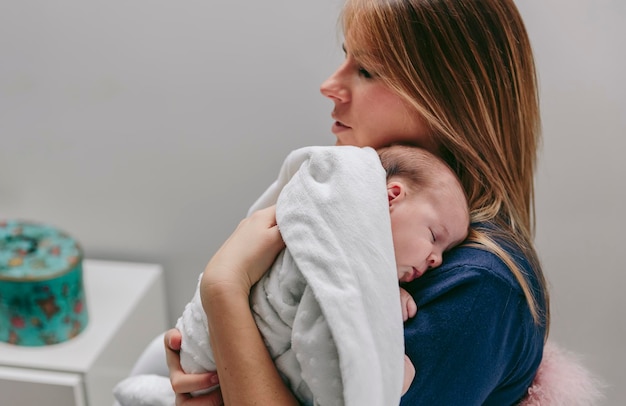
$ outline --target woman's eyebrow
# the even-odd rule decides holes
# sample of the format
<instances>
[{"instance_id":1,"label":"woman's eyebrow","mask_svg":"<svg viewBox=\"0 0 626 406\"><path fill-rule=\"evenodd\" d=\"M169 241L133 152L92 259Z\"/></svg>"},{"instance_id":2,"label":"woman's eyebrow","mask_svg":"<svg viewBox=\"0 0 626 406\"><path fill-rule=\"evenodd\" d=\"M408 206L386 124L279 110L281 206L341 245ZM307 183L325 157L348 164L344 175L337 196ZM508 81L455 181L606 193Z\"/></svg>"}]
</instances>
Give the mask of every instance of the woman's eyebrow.
<instances>
[{"instance_id":1,"label":"woman's eyebrow","mask_svg":"<svg viewBox=\"0 0 626 406\"><path fill-rule=\"evenodd\" d=\"M351 52L350 50L350 56L354 58L355 60L359 60L359 56L362 55L362 52L352 50ZM347 57L348 54L348 51L345 45L345 43L342 43L342 49L344 53Z\"/></svg>"}]
</instances>

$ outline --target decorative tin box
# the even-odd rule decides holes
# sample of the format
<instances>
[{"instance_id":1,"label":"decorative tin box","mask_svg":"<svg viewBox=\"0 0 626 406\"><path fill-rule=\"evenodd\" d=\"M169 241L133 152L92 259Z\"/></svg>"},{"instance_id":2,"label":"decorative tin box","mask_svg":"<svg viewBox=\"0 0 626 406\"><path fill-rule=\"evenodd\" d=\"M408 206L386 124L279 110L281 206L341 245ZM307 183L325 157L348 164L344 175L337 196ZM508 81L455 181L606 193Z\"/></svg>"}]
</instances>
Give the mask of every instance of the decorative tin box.
<instances>
[{"instance_id":1,"label":"decorative tin box","mask_svg":"<svg viewBox=\"0 0 626 406\"><path fill-rule=\"evenodd\" d=\"M0 341L23 346L40 346L58 343L69 340L77 335L86 327L88 320L82 277L82 249L70 236L48 225L17 221L0 220Z\"/></svg>"}]
</instances>

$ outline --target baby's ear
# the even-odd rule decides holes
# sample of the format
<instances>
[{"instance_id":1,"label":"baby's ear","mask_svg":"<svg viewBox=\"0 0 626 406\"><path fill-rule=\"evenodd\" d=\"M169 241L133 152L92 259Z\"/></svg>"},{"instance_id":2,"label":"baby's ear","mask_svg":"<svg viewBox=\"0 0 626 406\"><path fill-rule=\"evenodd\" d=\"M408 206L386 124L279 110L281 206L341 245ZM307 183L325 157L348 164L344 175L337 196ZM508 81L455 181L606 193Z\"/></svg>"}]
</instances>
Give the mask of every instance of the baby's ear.
<instances>
[{"instance_id":1,"label":"baby's ear","mask_svg":"<svg viewBox=\"0 0 626 406\"><path fill-rule=\"evenodd\" d=\"M399 201L403 197L405 193L404 186L401 182L396 181L392 181L387 184L387 190L389 203L390 205L394 202Z\"/></svg>"}]
</instances>

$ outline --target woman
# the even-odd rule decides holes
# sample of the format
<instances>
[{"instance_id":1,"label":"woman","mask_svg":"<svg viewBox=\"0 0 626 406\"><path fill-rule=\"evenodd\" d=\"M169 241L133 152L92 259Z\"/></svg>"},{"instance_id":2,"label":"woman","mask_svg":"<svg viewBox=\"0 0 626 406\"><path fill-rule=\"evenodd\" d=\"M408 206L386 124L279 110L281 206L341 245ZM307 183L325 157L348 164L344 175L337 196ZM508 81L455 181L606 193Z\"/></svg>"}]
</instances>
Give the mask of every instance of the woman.
<instances>
[{"instance_id":1,"label":"woman","mask_svg":"<svg viewBox=\"0 0 626 406\"><path fill-rule=\"evenodd\" d=\"M443 157L457 172L465 189L471 211L472 228L466 243L446 255L443 265L405 286L419 305L418 315L405 324L405 350L416 369L416 377L401 404L483 405L513 405L523 398L540 362L549 324L548 291L533 243L533 182L540 126L538 96L533 57L523 22L512 0L347 0L343 13L346 60L321 87L322 94L334 102L332 130L339 144L378 147L399 142L417 144ZM176 354L181 336L173 329L165 337L172 382L179 404L221 404L222 395L228 404L297 404L275 370L255 326L247 303L251 285L263 274L282 246L271 207L245 219L207 265L203 283L213 348L216 354L221 391L204 398L188 398L185 393L209 386L215 375L183 375Z\"/></svg>"}]
</instances>

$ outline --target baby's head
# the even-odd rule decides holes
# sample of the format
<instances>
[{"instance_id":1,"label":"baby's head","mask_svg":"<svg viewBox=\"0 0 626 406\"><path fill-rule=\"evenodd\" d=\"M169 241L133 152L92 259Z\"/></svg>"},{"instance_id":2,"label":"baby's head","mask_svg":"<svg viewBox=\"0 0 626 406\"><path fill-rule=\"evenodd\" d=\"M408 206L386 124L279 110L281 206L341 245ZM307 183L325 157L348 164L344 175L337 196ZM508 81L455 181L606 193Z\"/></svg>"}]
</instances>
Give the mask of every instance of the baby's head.
<instances>
[{"instance_id":1,"label":"baby's head","mask_svg":"<svg viewBox=\"0 0 626 406\"><path fill-rule=\"evenodd\" d=\"M382 165L387 173L387 188L394 247L399 281L408 282L424 274L429 269L441 265L443 253L462 242L467 236L469 228L469 212L467 200L463 188L455 173L443 160L421 148L402 145L393 145L378 150Z\"/></svg>"}]
</instances>

